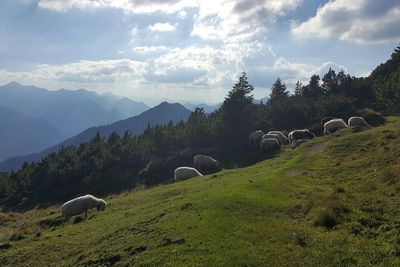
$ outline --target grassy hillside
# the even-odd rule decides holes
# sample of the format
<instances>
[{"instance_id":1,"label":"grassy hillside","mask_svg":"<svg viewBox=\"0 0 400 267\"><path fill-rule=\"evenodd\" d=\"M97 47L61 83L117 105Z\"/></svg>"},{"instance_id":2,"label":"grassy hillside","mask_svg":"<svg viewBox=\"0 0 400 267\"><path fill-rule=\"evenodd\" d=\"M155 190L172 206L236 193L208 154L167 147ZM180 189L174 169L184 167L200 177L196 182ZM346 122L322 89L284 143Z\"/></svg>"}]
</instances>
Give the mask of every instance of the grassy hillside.
<instances>
[{"instance_id":1,"label":"grassy hillside","mask_svg":"<svg viewBox=\"0 0 400 267\"><path fill-rule=\"evenodd\" d=\"M0 265L18 266L22 265L45 266L51 264L59 266L96 265L183 266L278 266L282 265L293 266L400 265L400 123L399 118L391 117L386 125L355 134L348 128L334 136L318 138L296 149L286 149L276 157L242 169L235 169L170 185L112 196L107 199L110 204L105 212L90 212L90 220L75 224L70 222L64 226L60 223L58 207L41 210L33 210L23 214L0 213L0 240L17 239L9 250L0 250Z\"/></svg>"}]
</instances>

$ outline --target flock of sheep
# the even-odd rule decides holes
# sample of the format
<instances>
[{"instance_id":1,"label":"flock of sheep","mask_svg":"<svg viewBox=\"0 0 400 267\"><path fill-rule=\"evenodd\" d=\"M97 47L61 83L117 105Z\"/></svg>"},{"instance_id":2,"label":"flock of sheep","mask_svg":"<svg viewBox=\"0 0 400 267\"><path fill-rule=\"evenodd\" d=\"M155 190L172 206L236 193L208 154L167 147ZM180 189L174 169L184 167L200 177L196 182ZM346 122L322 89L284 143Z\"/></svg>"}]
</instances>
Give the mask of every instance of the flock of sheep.
<instances>
[{"instance_id":1,"label":"flock of sheep","mask_svg":"<svg viewBox=\"0 0 400 267\"><path fill-rule=\"evenodd\" d=\"M287 137L280 131L271 131L265 134L261 129L250 133L248 137L250 146L263 152L264 153L273 153L280 150L282 146L290 144L292 148L294 148L305 142L306 142L315 137L313 133L307 129L298 129L290 132ZM203 173L212 173L222 170L218 161L209 156L203 155L196 155L194 158L194 168L190 167L179 167L175 169L174 174L175 183L181 181L198 176L203 176ZM86 195L70 200L62 205L62 217L66 220L72 216L85 212L85 218L87 218L87 210L94 208L104 211L107 204L104 200L95 197L91 195ZM324 129L324 134L330 134L342 129L350 127L370 127L363 117L351 117L346 125L343 119L330 117L326 117L321 120L321 125Z\"/></svg>"},{"instance_id":2,"label":"flock of sheep","mask_svg":"<svg viewBox=\"0 0 400 267\"><path fill-rule=\"evenodd\" d=\"M107 203L103 199L97 198L92 195L84 195L70 200L62 205L61 211L64 221L68 220L70 217L84 213L85 213L85 219L87 219L87 211L93 208L97 208L97 211L104 211L106 207ZM174 170L174 178L176 182L177 182L198 176L203 176L203 174L199 172L210 173L216 172L222 170L218 161L209 156L201 155L195 155L194 158L194 164L195 168L187 167L180 167Z\"/></svg>"}]
</instances>

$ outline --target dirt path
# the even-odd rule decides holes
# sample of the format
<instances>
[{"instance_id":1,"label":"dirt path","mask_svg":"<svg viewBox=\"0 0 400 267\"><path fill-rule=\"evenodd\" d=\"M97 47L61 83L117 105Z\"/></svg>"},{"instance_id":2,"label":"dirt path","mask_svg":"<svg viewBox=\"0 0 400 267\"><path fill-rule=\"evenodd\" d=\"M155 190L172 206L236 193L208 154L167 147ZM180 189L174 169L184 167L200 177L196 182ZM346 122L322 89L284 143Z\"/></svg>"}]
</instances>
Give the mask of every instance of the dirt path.
<instances>
[{"instance_id":1,"label":"dirt path","mask_svg":"<svg viewBox=\"0 0 400 267\"><path fill-rule=\"evenodd\" d=\"M322 143L318 143L311 146L306 149L305 154L307 157L311 157L320 154L329 144L329 142L326 142ZM299 171L295 170L291 170L286 173L286 176L293 176L291 177L298 176L310 175L320 172L320 170L303 170Z\"/></svg>"},{"instance_id":2,"label":"dirt path","mask_svg":"<svg viewBox=\"0 0 400 267\"><path fill-rule=\"evenodd\" d=\"M329 142L325 142L323 143L319 143L315 144L308 148L307 149L305 152L306 156L310 157L321 153L329 144Z\"/></svg>"}]
</instances>

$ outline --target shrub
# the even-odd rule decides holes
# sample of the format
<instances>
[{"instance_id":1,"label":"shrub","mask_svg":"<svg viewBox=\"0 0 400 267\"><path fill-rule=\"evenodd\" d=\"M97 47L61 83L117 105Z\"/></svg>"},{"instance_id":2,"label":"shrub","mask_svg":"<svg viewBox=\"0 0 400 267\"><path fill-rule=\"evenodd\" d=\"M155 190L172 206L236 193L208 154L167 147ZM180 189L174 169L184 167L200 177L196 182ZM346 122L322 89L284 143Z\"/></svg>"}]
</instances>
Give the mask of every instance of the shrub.
<instances>
[{"instance_id":1,"label":"shrub","mask_svg":"<svg viewBox=\"0 0 400 267\"><path fill-rule=\"evenodd\" d=\"M323 227L327 229L331 229L338 224L338 220L334 212L330 210L325 209L321 211L320 211L314 221L314 226Z\"/></svg>"}]
</instances>

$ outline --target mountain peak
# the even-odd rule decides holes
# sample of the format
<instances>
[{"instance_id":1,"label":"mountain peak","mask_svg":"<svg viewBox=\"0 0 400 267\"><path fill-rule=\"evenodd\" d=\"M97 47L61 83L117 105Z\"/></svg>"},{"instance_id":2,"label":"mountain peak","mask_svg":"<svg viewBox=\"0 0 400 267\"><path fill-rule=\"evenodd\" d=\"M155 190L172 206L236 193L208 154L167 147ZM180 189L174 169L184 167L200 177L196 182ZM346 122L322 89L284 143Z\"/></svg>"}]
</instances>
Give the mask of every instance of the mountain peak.
<instances>
[{"instance_id":1,"label":"mountain peak","mask_svg":"<svg viewBox=\"0 0 400 267\"><path fill-rule=\"evenodd\" d=\"M4 86L23 86L23 85L15 81L12 81L7 84Z\"/></svg>"}]
</instances>

